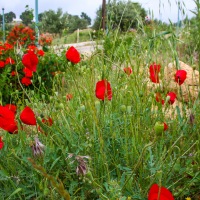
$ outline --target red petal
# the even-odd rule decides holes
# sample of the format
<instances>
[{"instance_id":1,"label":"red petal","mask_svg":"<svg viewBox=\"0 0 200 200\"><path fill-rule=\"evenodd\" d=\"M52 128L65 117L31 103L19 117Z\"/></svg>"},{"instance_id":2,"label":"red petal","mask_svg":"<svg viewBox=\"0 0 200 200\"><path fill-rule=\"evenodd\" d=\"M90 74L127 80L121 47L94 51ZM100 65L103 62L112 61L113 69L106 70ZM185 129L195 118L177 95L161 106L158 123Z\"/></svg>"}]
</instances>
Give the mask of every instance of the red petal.
<instances>
[{"instance_id":1,"label":"red petal","mask_svg":"<svg viewBox=\"0 0 200 200\"><path fill-rule=\"evenodd\" d=\"M22 112L21 111L20 117L21 121L25 124L30 125L36 125L36 120L35 115L31 108L30 109L27 105L27 108L26 106Z\"/></svg>"}]
</instances>

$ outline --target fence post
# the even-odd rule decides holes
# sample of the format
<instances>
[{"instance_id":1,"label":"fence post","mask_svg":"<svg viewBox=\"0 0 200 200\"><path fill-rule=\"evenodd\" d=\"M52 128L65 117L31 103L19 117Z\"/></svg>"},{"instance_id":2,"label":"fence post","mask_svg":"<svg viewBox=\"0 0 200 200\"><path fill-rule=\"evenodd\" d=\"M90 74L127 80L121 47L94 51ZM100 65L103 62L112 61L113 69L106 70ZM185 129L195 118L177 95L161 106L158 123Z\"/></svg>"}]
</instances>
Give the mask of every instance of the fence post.
<instances>
[{"instance_id":1,"label":"fence post","mask_svg":"<svg viewBox=\"0 0 200 200\"><path fill-rule=\"evenodd\" d=\"M79 29L77 29L77 44L79 41Z\"/></svg>"}]
</instances>

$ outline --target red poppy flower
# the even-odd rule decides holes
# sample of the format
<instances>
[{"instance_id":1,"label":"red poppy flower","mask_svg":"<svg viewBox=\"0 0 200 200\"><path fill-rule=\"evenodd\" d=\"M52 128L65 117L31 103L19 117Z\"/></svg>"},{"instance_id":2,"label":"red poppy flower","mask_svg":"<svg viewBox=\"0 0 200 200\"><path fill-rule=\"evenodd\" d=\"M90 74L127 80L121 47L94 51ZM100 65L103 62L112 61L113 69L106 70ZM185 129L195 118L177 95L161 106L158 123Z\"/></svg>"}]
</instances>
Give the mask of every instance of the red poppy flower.
<instances>
[{"instance_id":1,"label":"red poppy flower","mask_svg":"<svg viewBox=\"0 0 200 200\"><path fill-rule=\"evenodd\" d=\"M49 126L52 126L53 122L52 118L48 117L47 119L43 118L42 120L42 124L43 123Z\"/></svg>"},{"instance_id":2,"label":"red poppy flower","mask_svg":"<svg viewBox=\"0 0 200 200\"><path fill-rule=\"evenodd\" d=\"M21 111L20 117L21 121L25 124L30 125L36 125L36 119L35 115L33 111L30 107L26 106L22 112Z\"/></svg>"},{"instance_id":3,"label":"red poppy flower","mask_svg":"<svg viewBox=\"0 0 200 200\"><path fill-rule=\"evenodd\" d=\"M25 72L25 77L30 78L32 78L33 74L33 70L32 72L29 68L25 67L23 70L24 74Z\"/></svg>"},{"instance_id":4,"label":"red poppy flower","mask_svg":"<svg viewBox=\"0 0 200 200\"><path fill-rule=\"evenodd\" d=\"M164 187L160 187L156 184L153 184L150 189L148 196L148 200L174 200L174 198L170 191L166 188Z\"/></svg>"},{"instance_id":5,"label":"red poppy flower","mask_svg":"<svg viewBox=\"0 0 200 200\"><path fill-rule=\"evenodd\" d=\"M132 73L132 68L131 67L128 67L124 68L124 72L128 75L131 75Z\"/></svg>"},{"instance_id":6,"label":"red poppy flower","mask_svg":"<svg viewBox=\"0 0 200 200\"><path fill-rule=\"evenodd\" d=\"M110 83L106 80L101 80L103 81L98 81L96 84L96 97L99 99L104 100L106 99L111 100L112 98L112 91Z\"/></svg>"},{"instance_id":7,"label":"red poppy flower","mask_svg":"<svg viewBox=\"0 0 200 200\"><path fill-rule=\"evenodd\" d=\"M4 46L5 50L9 50L14 48L13 47L11 44L7 43L5 43Z\"/></svg>"},{"instance_id":8,"label":"red poppy flower","mask_svg":"<svg viewBox=\"0 0 200 200\"><path fill-rule=\"evenodd\" d=\"M170 97L169 101L168 102L169 104L173 104L174 103L176 98L176 94L174 92L170 92L166 95Z\"/></svg>"},{"instance_id":9,"label":"red poppy flower","mask_svg":"<svg viewBox=\"0 0 200 200\"><path fill-rule=\"evenodd\" d=\"M70 61L75 64L80 62L81 58L80 60L80 55L78 51L72 46L67 50L66 54L66 58Z\"/></svg>"},{"instance_id":10,"label":"red poppy flower","mask_svg":"<svg viewBox=\"0 0 200 200\"><path fill-rule=\"evenodd\" d=\"M168 125L164 122L164 130L165 132L168 128Z\"/></svg>"},{"instance_id":11,"label":"red poppy flower","mask_svg":"<svg viewBox=\"0 0 200 200\"><path fill-rule=\"evenodd\" d=\"M37 51L37 47L34 45L29 45L28 48L28 52L33 52Z\"/></svg>"},{"instance_id":12,"label":"red poppy flower","mask_svg":"<svg viewBox=\"0 0 200 200\"><path fill-rule=\"evenodd\" d=\"M162 104L163 106L165 102L162 98L161 94L160 93L156 93L156 101Z\"/></svg>"},{"instance_id":13,"label":"red poppy flower","mask_svg":"<svg viewBox=\"0 0 200 200\"><path fill-rule=\"evenodd\" d=\"M17 126L17 122L15 120L15 113L9 109L10 108L4 106L0 106L0 128L1 128L9 132L10 133L17 133L18 128Z\"/></svg>"},{"instance_id":14,"label":"red poppy flower","mask_svg":"<svg viewBox=\"0 0 200 200\"><path fill-rule=\"evenodd\" d=\"M149 70L150 74L150 78L153 83L159 83L159 76L158 75L160 71L161 66L154 63L155 64L150 65Z\"/></svg>"},{"instance_id":15,"label":"red poppy flower","mask_svg":"<svg viewBox=\"0 0 200 200\"><path fill-rule=\"evenodd\" d=\"M73 95L71 94L67 94L66 97L67 101L71 100L73 97Z\"/></svg>"},{"instance_id":16,"label":"red poppy flower","mask_svg":"<svg viewBox=\"0 0 200 200\"><path fill-rule=\"evenodd\" d=\"M16 76L17 74L17 72L16 71L12 71L11 74L11 76Z\"/></svg>"},{"instance_id":17,"label":"red poppy flower","mask_svg":"<svg viewBox=\"0 0 200 200\"><path fill-rule=\"evenodd\" d=\"M45 52L42 50L38 50L37 53L39 56L44 56Z\"/></svg>"},{"instance_id":18,"label":"red poppy flower","mask_svg":"<svg viewBox=\"0 0 200 200\"><path fill-rule=\"evenodd\" d=\"M5 66L5 65L4 61L0 61L0 68L4 68Z\"/></svg>"},{"instance_id":19,"label":"red poppy flower","mask_svg":"<svg viewBox=\"0 0 200 200\"><path fill-rule=\"evenodd\" d=\"M4 144L3 140L2 142L2 137L0 137L0 150L3 148Z\"/></svg>"},{"instance_id":20,"label":"red poppy flower","mask_svg":"<svg viewBox=\"0 0 200 200\"><path fill-rule=\"evenodd\" d=\"M36 54L33 52L28 52L26 55L25 53L22 59L22 62L24 66L31 70L31 71L36 72L38 62L38 58Z\"/></svg>"},{"instance_id":21,"label":"red poppy flower","mask_svg":"<svg viewBox=\"0 0 200 200\"><path fill-rule=\"evenodd\" d=\"M47 119L43 118L42 121L42 123L46 124L48 126L52 126L53 122L52 118L48 117ZM41 127L38 127L38 130L43 133L43 129L42 131Z\"/></svg>"},{"instance_id":22,"label":"red poppy flower","mask_svg":"<svg viewBox=\"0 0 200 200\"><path fill-rule=\"evenodd\" d=\"M24 77L21 79L21 83L26 86L28 86L32 84L31 79L26 77Z\"/></svg>"},{"instance_id":23,"label":"red poppy flower","mask_svg":"<svg viewBox=\"0 0 200 200\"><path fill-rule=\"evenodd\" d=\"M185 70L177 70L176 74L175 75L175 82L176 82L180 85L184 83L185 79L186 79L187 73Z\"/></svg>"},{"instance_id":24,"label":"red poppy flower","mask_svg":"<svg viewBox=\"0 0 200 200\"><path fill-rule=\"evenodd\" d=\"M13 112L15 113L13 114L16 114L17 108L17 106L13 104L6 104L5 107L6 107Z\"/></svg>"},{"instance_id":25,"label":"red poppy flower","mask_svg":"<svg viewBox=\"0 0 200 200\"><path fill-rule=\"evenodd\" d=\"M15 62L11 57L7 57L9 58L6 58L5 64L8 65L6 64L11 64L11 65L15 64Z\"/></svg>"}]
</instances>

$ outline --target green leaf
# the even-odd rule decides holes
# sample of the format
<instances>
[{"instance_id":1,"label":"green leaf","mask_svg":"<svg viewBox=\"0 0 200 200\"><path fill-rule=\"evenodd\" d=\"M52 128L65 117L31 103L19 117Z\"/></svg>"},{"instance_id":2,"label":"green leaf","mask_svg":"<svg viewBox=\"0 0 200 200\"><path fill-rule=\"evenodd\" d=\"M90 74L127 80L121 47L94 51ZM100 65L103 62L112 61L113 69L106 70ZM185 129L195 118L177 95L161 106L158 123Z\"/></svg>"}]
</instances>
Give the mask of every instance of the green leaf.
<instances>
[{"instance_id":1,"label":"green leaf","mask_svg":"<svg viewBox=\"0 0 200 200\"><path fill-rule=\"evenodd\" d=\"M18 193L22 190L22 188L18 188L6 199L8 200L13 196Z\"/></svg>"}]
</instances>

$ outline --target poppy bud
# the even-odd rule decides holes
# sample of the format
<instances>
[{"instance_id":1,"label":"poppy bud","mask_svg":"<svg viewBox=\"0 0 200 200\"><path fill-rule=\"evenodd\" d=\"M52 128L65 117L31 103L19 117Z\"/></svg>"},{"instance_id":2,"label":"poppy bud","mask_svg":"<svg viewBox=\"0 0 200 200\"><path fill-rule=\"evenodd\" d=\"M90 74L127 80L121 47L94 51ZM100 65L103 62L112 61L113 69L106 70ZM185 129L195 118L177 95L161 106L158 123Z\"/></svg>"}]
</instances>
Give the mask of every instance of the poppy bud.
<instances>
[{"instance_id":1,"label":"poppy bud","mask_svg":"<svg viewBox=\"0 0 200 200\"><path fill-rule=\"evenodd\" d=\"M154 129L156 133L157 134L161 134L162 132L167 130L168 129L168 125L165 123L160 122L156 122L155 127L154 125Z\"/></svg>"},{"instance_id":2,"label":"poppy bud","mask_svg":"<svg viewBox=\"0 0 200 200\"><path fill-rule=\"evenodd\" d=\"M124 112L126 111L126 106L125 105L121 105L120 108L121 111Z\"/></svg>"}]
</instances>

